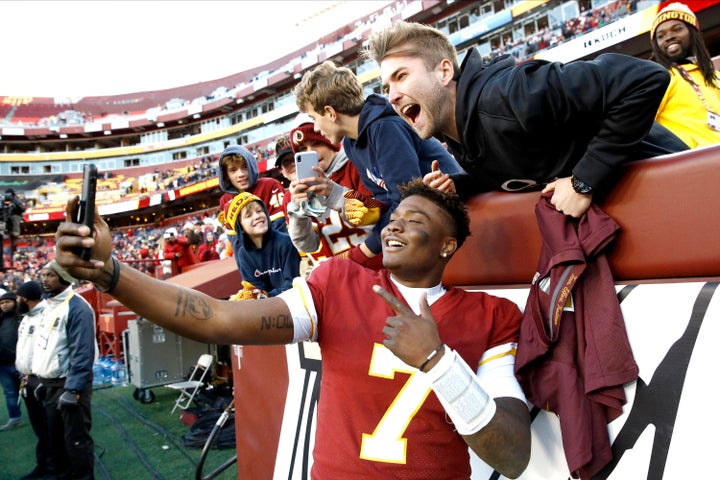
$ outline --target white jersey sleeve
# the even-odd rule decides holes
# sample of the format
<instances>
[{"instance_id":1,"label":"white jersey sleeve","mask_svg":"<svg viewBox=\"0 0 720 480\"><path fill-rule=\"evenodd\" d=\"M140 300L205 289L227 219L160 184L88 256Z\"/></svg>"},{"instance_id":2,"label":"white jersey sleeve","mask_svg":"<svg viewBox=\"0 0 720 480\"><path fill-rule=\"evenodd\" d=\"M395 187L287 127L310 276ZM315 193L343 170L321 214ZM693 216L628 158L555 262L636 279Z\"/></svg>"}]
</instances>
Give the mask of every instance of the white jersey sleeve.
<instances>
[{"instance_id":1,"label":"white jersey sleeve","mask_svg":"<svg viewBox=\"0 0 720 480\"><path fill-rule=\"evenodd\" d=\"M316 341L318 335L317 331L318 321L317 314L310 290L305 280L300 277L296 277L293 281L293 288L286 290L278 295L287 305L290 311L294 326L294 332L293 343L309 340Z\"/></svg>"},{"instance_id":2,"label":"white jersey sleeve","mask_svg":"<svg viewBox=\"0 0 720 480\"><path fill-rule=\"evenodd\" d=\"M477 367L477 375L480 384L483 388L492 398L505 397L510 397L517 398L526 402L525 396L514 374L515 354L517 347L516 343L502 344L485 351Z\"/></svg>"}]
</instances>

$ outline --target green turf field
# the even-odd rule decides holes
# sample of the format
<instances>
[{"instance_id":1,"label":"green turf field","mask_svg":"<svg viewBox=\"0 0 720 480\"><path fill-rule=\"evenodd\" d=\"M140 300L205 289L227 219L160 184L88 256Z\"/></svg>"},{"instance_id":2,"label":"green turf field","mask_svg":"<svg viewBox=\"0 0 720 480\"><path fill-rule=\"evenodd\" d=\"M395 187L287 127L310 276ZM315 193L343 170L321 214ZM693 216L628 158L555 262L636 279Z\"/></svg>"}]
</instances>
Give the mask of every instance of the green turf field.
<instances>
[{"instance_id":1,"label":"green turf field","mask_svg":"<svg viewBox=\"0 0 720 480\"><path fill-rule=\"evenodd\" d=\"M180 410L170 413L174 402L178 395L176 391L163 387L152 388L155 398L151 403L143 404L133 398L135 387L131 385L124 387L113 387L99 388L94 391L92 405L93 424L91 432L95 443L95 479L131 480L160 479L196 479L196 470L200 460L202 448L185 448L181 439L190 428L182 422ZM16 480L33 469L35 465L35 438L23 405L23 425L10 431L0 432L0 480ZM203 468L203 477L207 475L234 455L235 448L225 449L210 449ZM214 478L225 480L237 478L237 465L233 465ZM0 424L7 422L7 413L0 390Z\"/></svg>"}]
</instances>

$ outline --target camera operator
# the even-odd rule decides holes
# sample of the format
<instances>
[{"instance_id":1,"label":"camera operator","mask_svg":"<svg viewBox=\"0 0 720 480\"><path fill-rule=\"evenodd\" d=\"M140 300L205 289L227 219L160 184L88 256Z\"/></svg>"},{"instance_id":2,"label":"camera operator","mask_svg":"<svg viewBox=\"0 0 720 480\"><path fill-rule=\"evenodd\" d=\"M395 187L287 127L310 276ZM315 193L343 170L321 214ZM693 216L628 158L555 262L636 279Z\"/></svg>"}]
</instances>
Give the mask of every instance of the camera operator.
<instances>
[{"instance_id":1,"label":"camera operator","mask_svg":"<svg viewBox=\"0 0 720 480\"><path fill-rule=\"evenodd\" d=\"M6 190L4 198L3 209L3 215L6 225L12 236L16 238L19 237L21 232L20 225L22 221L22 216L25 210L25 206L21 200L12 188Z\"/></svg>"}]
</instances>

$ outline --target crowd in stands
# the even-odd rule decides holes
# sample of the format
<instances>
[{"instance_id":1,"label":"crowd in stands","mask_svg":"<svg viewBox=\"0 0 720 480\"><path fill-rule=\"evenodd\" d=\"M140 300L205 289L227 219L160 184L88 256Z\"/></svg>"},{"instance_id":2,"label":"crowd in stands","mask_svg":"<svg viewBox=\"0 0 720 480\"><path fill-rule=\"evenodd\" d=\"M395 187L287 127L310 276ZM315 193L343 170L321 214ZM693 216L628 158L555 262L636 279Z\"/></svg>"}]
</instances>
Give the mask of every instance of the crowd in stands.
<instances>
[{"instance_id":1,"label":"crowd in stands","mask_svg":"<svg viewBox=\"0 0 720 480\"><path fill-rule=\"evenodd\" d=\"M486 60L490 60L504 54L511 54L519 61L530 59L540 51L554 47L564 42L597 29L635 12L637 7L637 0L617 0L599 8L582 12L579 16L566 20L561 27L551 29L547 27L541 31L528 37L494 48L490 54L486 56Z\"/></svg>"},{"instance_id":2,"label":"crowd in stands","mask_svg":"<svg viewBox=\"0 0 720 480\"><path fill-rule=\"evenodd\" d=\"M158 190L168 189L171 188L175 189L212 178L216 176L217 160L212 156L204 156L198 163L184 168L184 172L182 170L167 170L161 171L156 167L156 173L159 177Z\"/></svg>"},{"instance_id":3,"label":"crowd in stands","mask_svg":"<svg viewBox=\"0 0 720 480\"><path fill-rule=\"evenodd\" d=\"M216 175L217 159L211 155L206 155L189 164L178 166L167 164L157 167L149 173L127 175L117 172L105 172L98 181L96 201L99 205L126 200L140 196L179 188L212 178ZM68 197L80 194L81 184L81 177L68 178L62 183L53 182L45 184L30 192L17 192L27 204L41 209L63 208Z\"/></svg>"},{"instance_id":4,"label":"crowd in stands","mask_svg":"<svg viewBox=\"0 0 720 480\"><path fill-rule=\"evenodd\" d=\"M214 235L214 244L218 255L205 260L224 258L229 255L225 248L226 230L217 222L217 213L196 213L188 218L169 222L162 226L150 225L113 230L113 242L118 253L118 259L132 265L139 270L157 278L167 278L174 274L170 261L163 261L163 250L165 242L162 234L170 228L174 228L190 241L196 253L204 242L207 231L212 231ZM54 259L54 238L46 236L39 236L31 239L24 239L16 244L12 256L7 246L4 253L5 271L0 272L0 288L13 292L26 281L39 280L40 270L49 262ZM198 262L203 260L198 256Z\"/></svg>"},{"instance_id":5,"label":"crowd in stands","mask_svg":"<svg viewBox=\"0 0 720 480\"><path fill-rule=\"evenodd\" d=\"M248 148L258 161L262 161L267 160L275 157L275 150L270 145L266 146L252 146Z\"/></svg>"},{"instance_id":6,"label":"crowd in stands","mask_svg":"<svg viewBox=\"0 0 720 480\"><path fill-rule=\"evenodd\" d=\"M145 175L137 177L119 177L123 182L112 182L113 177L109 172L105 179L109 181L108 185L99 183L98 190L102 191L119 193L124 200L135 195L140 195L172 189L176 189L214 177L216 173L217 161L213 156L204 156L194 164L182 167L170 168L166 165L161 169L157 166L151 175ZM72 188L65 192L66 196L79 193Z\"/></svg>"},{"instance_id":7,"label":"crowd in stands","mask_svg":"<svg viewBox=\"0 0 720 480\"><path fill-rule=\"evenodd\" d=\"M103 196L111 202L111 194L120 199L185 186L212 178L216 175L217 160L214 156L208 155L199 159L194 164L176 168L169 165L158 168L147 178L121 177L120 181L112 182L113 176L109 171L98 184L98 204ZM38 279L40 269L53 259L54 241L49 234L35 237L24 236L15 240L12 251L6 243L3 255L4 272L0 272L0 288L14 289L26 281ZM158 258L158 252L162 251L162 234L165 229L172 226L182 229L187 221L176 224L170 223L161 227L157 225L117 230L114 239L127 259L138 263L137 268L155 275L155 263L139 261L152 258ZM64 204L67 198L80 193L80 179L74 179L58 186L47 185L40 188L30 197L20 191L17 195L27 203L40 208ZM216 219L208 214L198 214L194 220L213 224L217 224ZM216 238L225 232L218 231Z\"/></svg>"},{"instance_id":8,"label":"crowd in stands","mask_svg":"<svg viewBox=\"0 0 720 480\"><path fill-rule=\"evenodd\" d=\"M217 219L217 213L204 212L196 214L182 220L168 223L161 227L154 225L117 230L113 231L113 243L119 253L118 259L133 266L137 269L154 277L164 279L178 273L177 269L173 267L171 260L165 258L164 253L167 240L166 231L176 231L178 237L182 236L187 240L192 250L193 263L214 260L226 257L225 244L226 232ZM208 232L212 232L212 244L216 254L201 256L201 252L207 249L206 240Z\"/></svg>"},{"instance_id":9,"label":"crowd in stands","mask_svg":"<svg viewBox=\"0 0 720 480\"><path fill-rule=\"evenodd\" d=\"M28 239L24 239L16 244L15 250L12 255L8 247L3 253L3 264L6 268L0 275L1 282L0 288L9 291L15 291L21 285L27 281L34 280L39 280L39 274L41 269L50 261L54 258L54 242L48 238L40 236Z\"/></svg>"}]
</instances>

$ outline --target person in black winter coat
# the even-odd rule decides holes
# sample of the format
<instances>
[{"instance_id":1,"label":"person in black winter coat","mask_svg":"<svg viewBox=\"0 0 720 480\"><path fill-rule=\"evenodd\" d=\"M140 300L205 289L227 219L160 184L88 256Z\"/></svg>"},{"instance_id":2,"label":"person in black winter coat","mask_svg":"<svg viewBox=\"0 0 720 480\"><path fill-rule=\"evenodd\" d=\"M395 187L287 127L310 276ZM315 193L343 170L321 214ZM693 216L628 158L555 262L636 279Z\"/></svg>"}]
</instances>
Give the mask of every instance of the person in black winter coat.
<instances>
[{"instance_id":1,"label":"person in black winter coat","mask_svg":"<svg viewBox=\"0 0 720 480\"><path fill-rule=\"evenodd\" d=\"M17 312L16 295L8 291L0 297L0 383L2 387L9 418L8 422L0 427L0 431L9 430L21 425L21 410L19 405L20 375L15 366L17 338L20 318Z\"/></svg>"},{"instance_id":2,"label":"person in black winter coat","mask_svg":"<svg viewBox=\"0 0 720 480\"><path fill-rule=\"evenodd\" d=\"M490 190L518 191L534 188L553 193L551 203L557 210L574 217L580 217L591 204L593 191L609 187L623 162L684 150L689 147L668 130L654 122L655 114L669 82L668 71L653 62L619 54L605 54L591 61L578 61L565 64L534 59L517 65L511 56L501 56L486 65L477 49L469 49L460 67L455 49L443 32L421 24L397 22L371 37L366 55L380 64L384 92L398 113L425 138L434 136L443 140L467 173L450 176L438 169L423 178L431 186L457 191L463 197Z\"/></svg>"},{"instance_id":3,"label":"person in black winter coat","mask_svg":"<svg viewBox=\"0 0 720 480\"><path fill-rule=\"evenodd\" d=\"M6 226L13 237L19 237L21 233L22 216L26 208L22 200L18 197L13 189L7 189L5 193L3 206L7 224Z\"/></svg>"}]
</instances>

